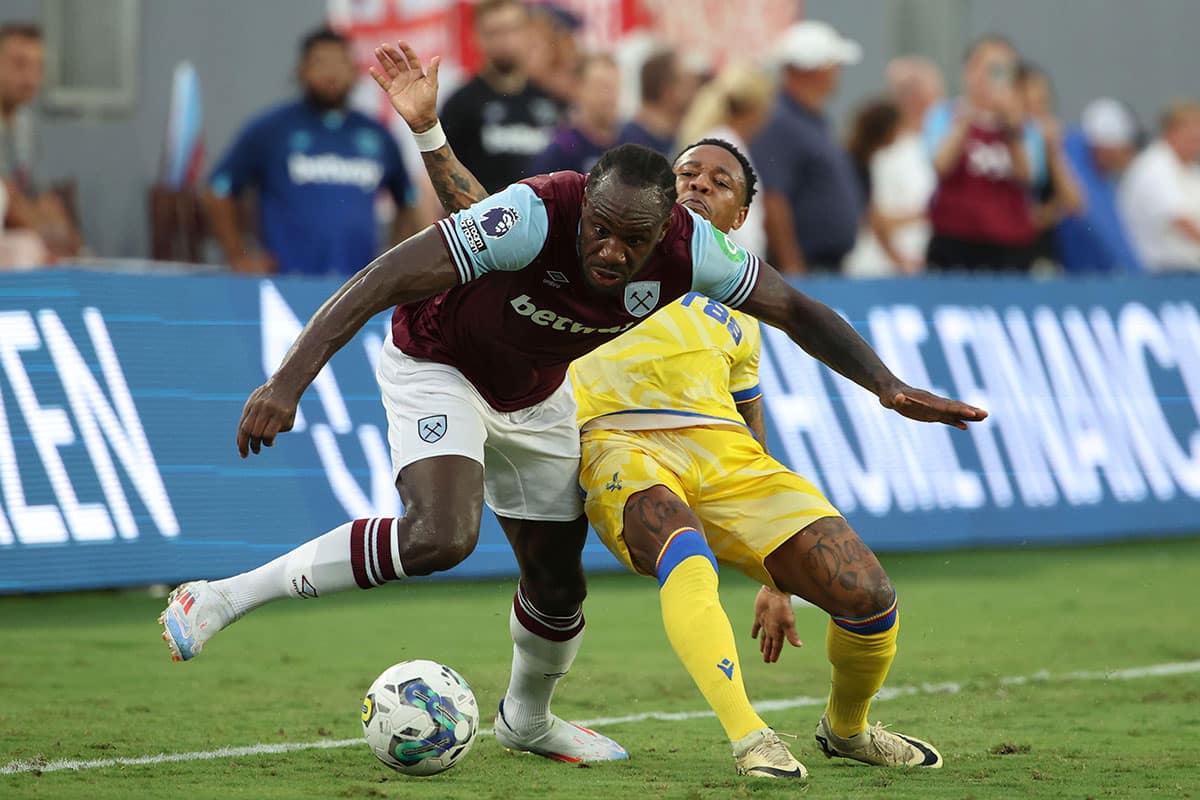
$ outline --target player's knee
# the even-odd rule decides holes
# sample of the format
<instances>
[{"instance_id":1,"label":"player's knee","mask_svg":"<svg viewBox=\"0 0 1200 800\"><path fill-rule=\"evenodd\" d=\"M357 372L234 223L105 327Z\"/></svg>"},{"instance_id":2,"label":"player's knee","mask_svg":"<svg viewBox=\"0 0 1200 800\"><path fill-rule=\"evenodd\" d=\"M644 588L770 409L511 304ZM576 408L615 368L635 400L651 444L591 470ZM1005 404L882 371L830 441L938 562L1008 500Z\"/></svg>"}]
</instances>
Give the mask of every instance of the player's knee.
<instances>
[{"instance_id":1,"label":"player's knee","mask_svg":"<svg viewBox=\"0 0 1200 800\"><path fill-rule=\"evenodd\" d=\"M405 520L408 524L408 534L403 541L401 551L401 562L406 574L410 576L420 576L450 570L466 559L474 550L478 541L480 522L480 510L467 508L448 508L434 509L410 506L406 511Z\"/></svg>"},{"instance_id":2,"label":"player's knee","mask_svg":"<svg viewBox=\"0 0 1200 800\"><path fill-rule=\"evenodd\" d=\"M553 616L567 616L580 607L586 598L587 592L586 578L581 568L556 571L538 571L534 574L522 575L522 582L526 595L538 610Z\"/></svg>"},{"instance_id":3,"label":"player's knee","mask_svg":"<svg viewBox=\"0 0 1200 800\"><path fill-rule=\"evenodd\" d=\"M868 569L859 578L858 589L847 598L849 607L837 615L853 618L864 618L884 612L891 606L896 597L895 592L887 575L877 563L874 569Z\"/></svg>"}]
</instances>

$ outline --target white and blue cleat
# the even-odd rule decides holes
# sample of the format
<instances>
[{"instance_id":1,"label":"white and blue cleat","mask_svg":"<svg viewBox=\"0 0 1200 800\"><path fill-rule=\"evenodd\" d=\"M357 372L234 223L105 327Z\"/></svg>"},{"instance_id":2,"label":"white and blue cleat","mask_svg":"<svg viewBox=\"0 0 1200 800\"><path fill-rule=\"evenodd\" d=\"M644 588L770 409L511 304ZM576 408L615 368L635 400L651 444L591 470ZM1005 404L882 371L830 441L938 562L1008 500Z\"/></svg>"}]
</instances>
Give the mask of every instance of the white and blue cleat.
<instances>
[{"instance_id":1,"label":"white and blue cleat","mask_svg":"<svg viewBox=\"0 0 1200 800\"><path fill-rule=\"evenodd\" d=\"M520 733L510 727L504 715L504 707L501 701L494 726L495 737L502 746L513 751L533 753L553 760L569 763L591 763L629 759L628 752L617 742L597 732L551 715L549 725L545 729L532 734Z\"/></svg>"},{"instance_id":2,"label":"white and blue cleat","mask_svg":"<svg viewBox=\"0 0 1200 800\"><path fill-rule=\"evenodd\" d=\"M168 596L168 605L158 619L163 626L162 637L169 647L173 661L187 661L197 656L210 638L237 618L232 606L226 597L206 581L195 581L180 585Z\"/></svg>"}]
</instances>

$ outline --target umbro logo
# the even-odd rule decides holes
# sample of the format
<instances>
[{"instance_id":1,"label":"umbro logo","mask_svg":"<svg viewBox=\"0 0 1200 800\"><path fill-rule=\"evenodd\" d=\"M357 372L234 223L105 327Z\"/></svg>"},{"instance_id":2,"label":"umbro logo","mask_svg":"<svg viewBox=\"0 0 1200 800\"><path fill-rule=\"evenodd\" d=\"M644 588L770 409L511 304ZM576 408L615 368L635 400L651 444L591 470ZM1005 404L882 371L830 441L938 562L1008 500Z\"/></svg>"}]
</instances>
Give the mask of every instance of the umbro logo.
<instances>
[{"instance_id":1,"label":"umbro logo","mask_svg":"<svg viewBox=\"0 0 1200 800\"><path fill-rule=\"evenodd\" d=\"M542 284L555 288L560 288L569 283L568 277L560 271L554 270L550 270L546 272L546 277Z\"/></svg>"}]
</instances>

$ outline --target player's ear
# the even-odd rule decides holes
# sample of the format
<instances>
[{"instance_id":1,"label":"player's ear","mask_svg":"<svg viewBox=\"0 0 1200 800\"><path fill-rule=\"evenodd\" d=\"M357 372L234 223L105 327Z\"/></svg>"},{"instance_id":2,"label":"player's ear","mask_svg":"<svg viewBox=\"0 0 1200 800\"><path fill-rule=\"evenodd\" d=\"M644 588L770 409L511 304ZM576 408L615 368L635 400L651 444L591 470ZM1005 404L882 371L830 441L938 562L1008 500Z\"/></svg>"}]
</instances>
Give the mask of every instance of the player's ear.
<instances>
[{"instance_id":1,"label":"player's ear","mask_svg":"<svg viewBox=\"0 0 1200 800\"><path fill-rule=\"evenodd\" d=\"M731 230L736 230L741 228L745 222L749 212L749 206L742 206L740 209L735 219L731 225Z\"/></svg>"}]
</instances>

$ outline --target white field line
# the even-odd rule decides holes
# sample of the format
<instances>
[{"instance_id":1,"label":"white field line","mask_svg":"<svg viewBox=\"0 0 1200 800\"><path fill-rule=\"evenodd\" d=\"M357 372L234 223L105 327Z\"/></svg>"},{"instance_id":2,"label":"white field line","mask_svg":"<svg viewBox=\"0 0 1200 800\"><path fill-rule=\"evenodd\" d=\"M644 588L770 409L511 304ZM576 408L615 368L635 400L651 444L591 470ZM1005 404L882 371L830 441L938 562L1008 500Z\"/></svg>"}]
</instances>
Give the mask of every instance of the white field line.
<instances>
[{"instance_id":1,"label":"white field line","mask_svg":"<svg viewBox=\"0 0 1200 800\"><path fill-rule=\"evenodd\" d=\"M94 769L115 766L135 766L229 758L266 754L275 754L314 749L330 749L361 745L361 737L349 739L227 747L206 751L151 755L138 757L84 760L29 761L15 760L0 768L0 774L37 773L57 771ZM1200 672L1200 660L1105 671L1079 671L1057 674L1041 671L1030 675L1001 677L998 682L1003 687L1048 682L1128 680L1195 673ZM599 727L638 723L650 720L679 721L715 717L711 710L679 712L656 711L579 721L584 727ZM965 683L947 682L881 689L876 699L881 700L917 695L958 694L969 687ZM766 712L825 705L827 697L798 696L792 698L762 701L753 704L757 711ZM973 685L987 685L987 679L976 681ZM491 730L481 730L480 735L491 735Z\"/></svg>"}]
</instances>

